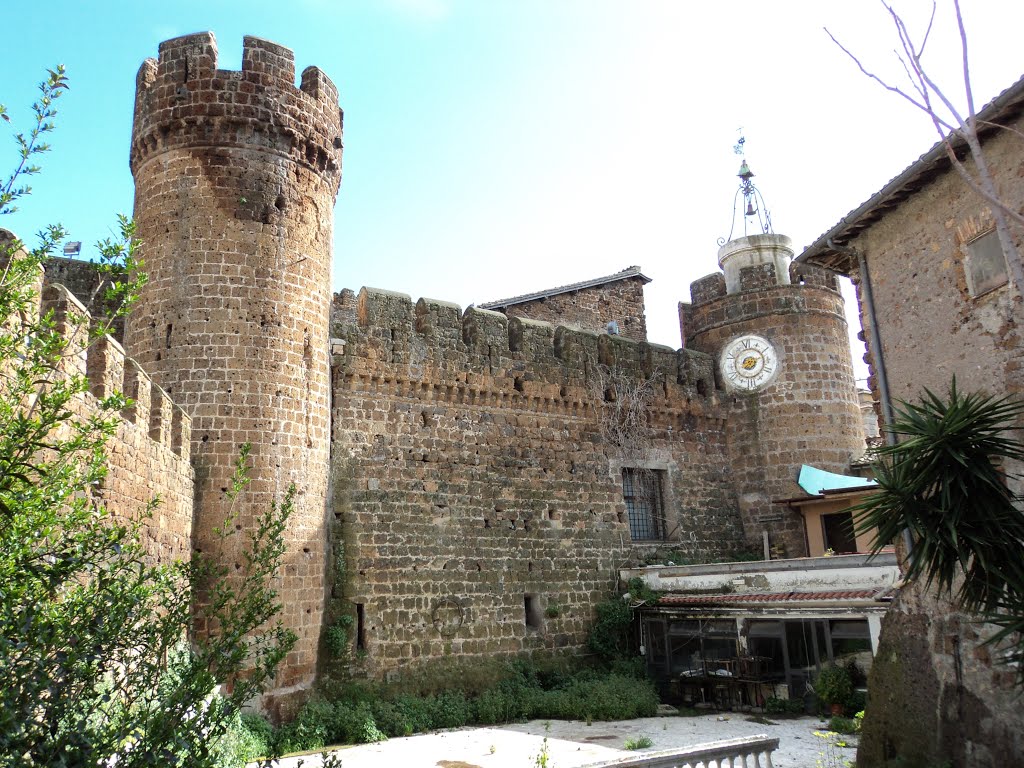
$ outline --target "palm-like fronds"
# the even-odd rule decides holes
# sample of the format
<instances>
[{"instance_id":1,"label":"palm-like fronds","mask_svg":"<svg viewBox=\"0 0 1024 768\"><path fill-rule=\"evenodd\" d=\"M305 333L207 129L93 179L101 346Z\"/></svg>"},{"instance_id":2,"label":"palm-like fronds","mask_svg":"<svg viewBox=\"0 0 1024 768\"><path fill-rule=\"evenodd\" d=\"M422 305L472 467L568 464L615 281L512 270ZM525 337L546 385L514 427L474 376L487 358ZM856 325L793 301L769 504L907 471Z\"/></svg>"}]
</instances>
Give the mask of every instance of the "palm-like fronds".
<instances>
[{"instance_id":1,"label":"palm-like fronds","mask_svg":"<svg viewBox=\"0 0 1024 768\"><path fill-rule=\"evenodd\" d=\"M908 529L914 542L908 566L908 579L923 578L928 586L955 597L964 610L984 615L1003 627L1024 625L1024 518L1019 497L1009 488L1006 462L1024 462L1024 445L1011 434L1024 414L1024 402L1007 397L998 398L957 390L955 378L945 399L927 390L919 403L902 403L889 430L898 436L899 443L877 450L874 470L880 488L854 510L859 532L878 530L872 549L875 553Z\"/></svg>"}]
</instances>

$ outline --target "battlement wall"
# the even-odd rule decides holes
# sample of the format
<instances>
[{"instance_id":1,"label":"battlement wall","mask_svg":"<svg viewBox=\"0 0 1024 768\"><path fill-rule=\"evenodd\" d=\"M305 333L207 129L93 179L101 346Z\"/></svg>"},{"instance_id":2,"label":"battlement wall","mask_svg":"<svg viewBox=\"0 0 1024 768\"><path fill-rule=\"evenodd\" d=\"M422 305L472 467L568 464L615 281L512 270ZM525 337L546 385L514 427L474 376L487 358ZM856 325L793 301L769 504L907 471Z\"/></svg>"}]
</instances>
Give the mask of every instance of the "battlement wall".
<instances>
[{"instance_id":1,"label":"battlement wall","mask_svg":"<svg viewBox=\"0 0 1024 768\"><path fill-rule=\"evenodd\" d=\"M801 466L806 463L835 473L849 473L851 461L861 456L865 449L849 347L843 301L835 275L820 268L789 263L787 272L780 278L777 261L740 266L734 273L736 289L729 291L726 276L717 272L691 284L692 304L680 303L680 321L686 347L716 355L733 339L746 334L755 334L773 345L779 366L777 377L758 392L723 392L722 401L728 403L727 430L733 469L731 477L741 501L741 510L748 539L757 540L766 531L778 555L799 556L806 554L803 521L797 513L774 504L772 500L804 494L796 482ZM719 365L715 366L720 386L726 386Z\"/></svg>"},{"instance_id":2,"label":"battlement wall","mask_svg":"<svg viewBox=\"0 0 1024 768\"><path fill-rule=\"evenodd\" d=\"M596 604L612 594L619 564L661 551L702 559L731 551L743 540L737 503L729 488L724 418L710 357L471 308L372 289L337 294L332 310L333 388L332 404L334 557L344 568L333 587L327 623L346 613L359 620L365 673L377 677L458 654L483 657L559 649L582 650ZM623 472L640 472L659 488L650 530L636 538L624 497ZM635 431L625 427L624 417L635 405L644 415Z\"/></svg>"},{"instance_id":3,"label":"battlement wall","mask_svg":"<svg viewBox=\"0 0 1024 768\"><path fill-rule=\"evenodd\" d=\"M147 552L156 561L190 557L191 547L193 477L190 462L191 420L134 360L127 357L122 346L109 335L90 340L88 331L93 319L85 307L64 285L50 284L42 288L39 305L42 316L51 315L56 331L66 338L68 351L61 363L61 372L68 376L86 378L89 391L73 406L82 418L98 410L99 402L120 392L130 399L130 405L122 411L114 434L106 442L108 474L96 491L115 518L136 521L146 510L150 502L159 497L160 503L143 527Z\"/></svg>"},{"instance_id":4,"label":"battlement wall","mask_svg":"<svg viewBox=\"0 0 1024 768\"><path fill-rule=\"evenodd\" d=\"M45 272L45 282L62 284L95 315L104 313L109 309L102 290L104 278L96 268L95 264L83 260L54 257L46 260L43 265ZM111 334L118 342L123 344L124 334L124 316L117 316L111 325Z\"/></svg>"},{"instance_id":5,"label":"battlement wall","mask_svg":"<svg viewBox=\"0 0 1024 768\"><path fill-rule=\"evenodd\" d=\"M686 340L685 346L690 347L699 336L720 327L729 326L739 322L780 315L809 314L844 317L844 305L836 276L829 271L810 265L792 263L789 268L790 284L782 284L771 264L760 264L739 269L740 291L733 293L727 293L725 276L721 273L714 273L691 283L691 303L680 302L679 308L682 337Z\"/></svg>"},{"instance_id":6,"label":"battlement wall","mask_svg":"<svg viewBox=\"0 0 1024 768\"><path fill-rule=\"evenodd\" d=\"M643 380L657 373L665 377L662 388L666 398L687 402L687 408L696 413L712 412L717 405L713 358L692 350L676 350L656 344L559 326L542 321L507 316L498 312L471 307L463 311L456 304L423 298L414 303L408 295L363 287L358 296L347 290L335 295L332 310L332 337L346 336L346 357L357 370L357 359L387 362L411 380L461 378L463 384L483 374L507 378L500 386L509 396L538 398L554 401L566 398L566 386L585 387L606 374L598 368L612 369L620 376Z\"/></svg>"},{"instance_id":7,"label":"battlement wall","mask_svg":"<svg viewBox=\"0 0 1024 768\"><path fill-rule=\"evenodd\" d=\"M243 40L243 55L241 72L217 69L217 42L212 32L204 32L171 39L160 44L158 59L145 59L138 73L130 162L133 174L153 155L175 148L200 147L255 147L284 156L316 172L334 177L335 192L340 181L342 121L337 88L321 70L311 66L303 71L300 84L296 88L294 55L288 48L248 35Z\"/></svg>"},{"instance_id":8,"label":"battlement wall","mask_svg":"<svg viewBox=\"0 0 1024 768\"><path fill-rule=\"evenodd\" d=\"M244 37L241 71L218 70L216 40L208 32L162 42L157 59L144 62L138 73L131 160L136 192L135 216L148 278L126 327L126 347L193 418L193 460L196 476L196 547L230 569L238 557L216 532L228 517L237 515L244 530L295 484L295 506L283 536L285 547L281 580L282 622L299 637L262 704L279 712L296 705L314 684L324 601L325 517L329 461L329 315L333 212L342 166L342 117L336 88L318 68L308 68L296 87L294 57L289 49L258 38ZM251 481L237 505L224 495L241 445L250 444Z\"/></svg>"}]
</instances>

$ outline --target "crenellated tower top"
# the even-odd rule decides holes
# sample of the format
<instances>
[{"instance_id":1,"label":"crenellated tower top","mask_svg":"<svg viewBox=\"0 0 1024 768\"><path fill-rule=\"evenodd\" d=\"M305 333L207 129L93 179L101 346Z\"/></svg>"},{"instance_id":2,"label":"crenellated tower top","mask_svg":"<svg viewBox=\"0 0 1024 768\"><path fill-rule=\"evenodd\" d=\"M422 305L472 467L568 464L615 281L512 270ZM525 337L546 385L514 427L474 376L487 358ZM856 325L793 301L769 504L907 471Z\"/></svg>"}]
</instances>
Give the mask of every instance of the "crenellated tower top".
<instances>
[{"instance_id":1,"label":"crenellated tower top","mask_svg":"<svg viewBox=\"0 0 1024 768\"><path fill-rule=\"evenodd\" d=\"M168 149L206 146L231 147L258 147L281 155L333 179L335 192L340 183L343 115L338 103L338 91L330 79L317 67L306 67L296 88L294 54L290 49L256 37L245 36L241 71L218 70L217 40L211 31L171 39L160 44L158 59L145 59L138 72L130 164L133 174L152 156Z\"/></svg>"}]
</instances>

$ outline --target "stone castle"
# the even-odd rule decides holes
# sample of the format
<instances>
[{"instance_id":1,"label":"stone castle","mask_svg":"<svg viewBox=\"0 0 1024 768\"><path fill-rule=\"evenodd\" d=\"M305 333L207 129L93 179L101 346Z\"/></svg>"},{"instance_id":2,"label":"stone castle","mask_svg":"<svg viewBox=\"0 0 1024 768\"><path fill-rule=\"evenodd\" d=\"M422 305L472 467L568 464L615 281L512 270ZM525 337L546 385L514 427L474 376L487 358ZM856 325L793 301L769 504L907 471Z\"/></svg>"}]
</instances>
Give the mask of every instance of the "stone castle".
<instances>
[{"instance_id":1,"label":"stone castle","mask_svg":"<svg viewBox=\"0 0 1024 768\"><path fill-rule=\"evenodd\" d=\"M789 239L764 233L729 241L718 252L722 270L691 285L692 303L680 304L681 350L647 343L640 268L547 292L471 308L369 288L331 295L332 213L342 171L342 117L334 84L316 67L303 71L298 88L290 50L247 36L241 72L219 70L212 33L170 39L139 70L130 162L136 185L135 213L149 281L126 324L123 347L110 338L82 362L97 392L122 387L136 402L112 447L112 471L103 495L119 514L134 514L157 492L165 500L146 529L155 557L180 557L195 548L235 563L238 554L212 534L228 514L226 494L241 444L251 443L252 481L236 522L243 527L294 484L297 490L280 587L285 622L300 638L276 680L275 700L299 697L333 664L322 637L338 621L348 624L353 654L343 662L360 674L380 679L447 659L583 648L594 605L615 590L619 568L670 551L695 561L724 557L746 548L786 558L808 553L801 516L775 500L800 494L796 478L803 464L843 474L865 447L837 278L818 266L793 264ZM52 306L81 308L69 290L51 283L44 297Z\"/></svg>"}]
</instances>

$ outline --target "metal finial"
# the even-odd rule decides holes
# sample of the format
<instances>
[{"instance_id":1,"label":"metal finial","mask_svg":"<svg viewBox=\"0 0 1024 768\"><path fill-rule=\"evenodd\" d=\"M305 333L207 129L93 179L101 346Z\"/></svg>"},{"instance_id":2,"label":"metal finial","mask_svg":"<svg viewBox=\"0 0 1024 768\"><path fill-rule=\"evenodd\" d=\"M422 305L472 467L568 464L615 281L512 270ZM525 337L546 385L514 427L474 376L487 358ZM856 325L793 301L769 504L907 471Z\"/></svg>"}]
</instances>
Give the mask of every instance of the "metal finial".
<instances>
[{"instance_id":1,"label":"metal finial","mask_svg":"<svg viewBox=\"0 0 1024 768\"><path fill-rule=\"evenodd\" d=\"M750 169L745 156L745 146L746 140L741 131L740 138L733 148L735 153L741 156L741 165L737 175L740 180L740 185L734 197L732 224L728 238L719 238L718 242L720 246L733 239L733 234L737 230L736 221L738 212L743 222L743 236L750 234L749 230L754 228L754 217L757 218L757 226L759 233L764 234L772 233L772 227L770 213L764 203L763 197L751 180L755 175ZM742 194L742 205L740 202Z\"/></svg>"}]
</instances>

